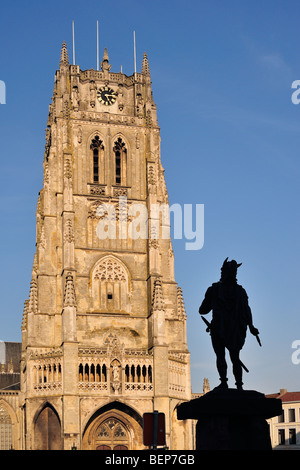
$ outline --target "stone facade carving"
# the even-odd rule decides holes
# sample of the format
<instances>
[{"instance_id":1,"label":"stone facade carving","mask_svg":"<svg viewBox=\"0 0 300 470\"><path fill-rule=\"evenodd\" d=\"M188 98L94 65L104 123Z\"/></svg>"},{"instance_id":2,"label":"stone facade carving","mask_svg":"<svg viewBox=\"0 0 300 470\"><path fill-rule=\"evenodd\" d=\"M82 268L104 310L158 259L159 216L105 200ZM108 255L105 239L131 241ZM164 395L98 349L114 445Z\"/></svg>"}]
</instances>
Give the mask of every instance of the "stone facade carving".
<instances>
[{"instance_id":1,"label":"stone facade carving","mask_svg":"<svg viewBox=\"0 0 300 470\"><path fill-rule=\"evenodd\" d=\"M76 297L75 293L74 280L72 274L73 273L68 273L66 277L65 285L64 300L64 306L75 306L76 304Z\"/></svg>"},{"instance_id":2,"label":"stone facade carving","mask_svg":"<svg viewBox=\"0 0 300 470\"><path fill-rule=\"evenodd\" d=\"M65 230L64 235L64 240L66 243L70 243L74 242L74 236L72 222L69 218L66 222Z\"/></svg>"},{"instance_id":3,"label":"stone facade carving","mask_svg":"<svg viewBox=\"0 0 300 470\"><path fill-rule=\"evenodd\" d=\"M113 258L107 257L99 263L94 270L93 275L93 279L97 279L103 281L127 281L127 275L124 267Z\"/></svg>"}]
</instances>

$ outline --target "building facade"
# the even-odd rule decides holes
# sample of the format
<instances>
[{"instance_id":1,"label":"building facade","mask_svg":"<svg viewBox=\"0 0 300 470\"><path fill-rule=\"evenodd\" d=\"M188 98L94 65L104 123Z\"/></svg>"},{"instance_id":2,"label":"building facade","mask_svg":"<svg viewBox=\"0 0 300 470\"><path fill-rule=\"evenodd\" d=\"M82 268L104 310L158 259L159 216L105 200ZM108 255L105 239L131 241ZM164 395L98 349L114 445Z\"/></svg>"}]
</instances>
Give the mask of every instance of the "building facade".
<instances>
[{"instance_id":1,"label":"building facade","mask_svg":"<svg viewBox=\"0 0 300 470\"><path fill-rule=\"evenodd\" d=\"M20 416L19 407L20 385L20 370L21 348L21 343L13 342L0 341L0 450L7 450L19 448L20 438Z\"/></svg>"},{"instance_id":2,"label":"building facade","mask_svg":"<svg viewBox=\"0 0 300 470\"><path fill-rule=\"evenodd\" d=\"M166 430L166 446L172 449L192 449L192 423L177 420L176 405L191 398L190 363L186 332L186 317L182 293L174 278L174 257L169 233L168 198L160 152L160 131L157 120L156 106L153 100L148 59L144 54L141 72L128 76L122 73L112 73L106 48L100 70L80 70L79 66L70 64L66 46L64 42L49 111L46 133L43 186L39 194L36 215L36 246L29 297L25 302L22 326L21 385L14 404L10 406L1 391L2 409L14 415L13 447L21 449L143 449L143 413L156 410L165 414Z\"/></svg>"},{"instance_id":3,"label":"building facade","mask_svg":"<svg viewBox=\"0 0 300 470\"><path fill-rule=\"evenodd\" d=\"M272 448L278 450L300 450L300 392L288 392L286 388L279 391L281 392L266 396L270 398L279 398L282 402L282 407L283 411L281 415L267 420L270 428L270 433Z\"/></svg>"},{"instance_id":4,"label":"building facade","mask_svg":"<svg viewBox=\"0 0 300 470\"><path fill-rule=\"evenodd\" d=\"M8 342L0 340L0 390L20 390L20 367L21 347L21 343L15 342Z\"/></svg>"}]
</instances>

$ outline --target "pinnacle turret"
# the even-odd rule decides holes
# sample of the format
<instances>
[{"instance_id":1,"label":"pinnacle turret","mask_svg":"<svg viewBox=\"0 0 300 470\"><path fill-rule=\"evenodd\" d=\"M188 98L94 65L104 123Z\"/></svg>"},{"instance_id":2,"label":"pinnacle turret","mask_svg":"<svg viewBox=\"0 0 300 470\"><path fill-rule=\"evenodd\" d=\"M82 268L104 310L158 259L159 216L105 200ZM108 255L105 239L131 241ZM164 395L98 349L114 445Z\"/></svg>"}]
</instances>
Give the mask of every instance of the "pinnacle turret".
<instances>
[{"instance_id":1,"label":"pinnacle turret","mask_svg":"<svg viewBox=\"0 0 300 470\"><path fill-rule=\"evenodd\" d=\"M76 306L76 300L74 282L73 277L71 273L68 273L66 277L65 287L64 296L64 306Z\"/></svg>"},{"instance_id":2,"label":"pinnacle turret","mask_svg":"<svg viewBox=\"0 0 300 470\"><path fill-rule=\"evenodd\" d=\"M59 65L62 66L67 66L69 65L69 61L67 47L65 42L63 42L61 52L60 62Z\"/></svg>"},{"instance_id":3,"label":"pinnacle turret","mask_svg":"<svg viewBox=\"0 0 300 470\"><path fill-rule=\"evenodd\" d=\"M148 58L146 52L145 52L143 57L142 68L142 74L148 76L150 76L150 70Z\"/></svg>"},{"instance_id":4,"label":"pinnacle turret","mask_svg":"<svg viewBox=\"0 0 300 470\"><path fill-rule=\"evenodd\" d=\"M107 50L107 49L105 46L104 52L103 59L101 63L101 67L102 71L108 70L109 72L111 68L111 65L109 65L109 58Z\"/></svg>"},{"instance_id":5,"label":"pinnacle turret","mask_svg":"<svg viewBox=\"0 0 300 470\"><path fill-rule=\"evenodd\" d=\"M37 311L37 307L38 303L37 298L37 283L35 275L32 279L31 284L29 297L28 306L28 311L30 311L32 313L36 313Z\"/></svg>"},{"instance_id":6,"label":"pinnacle turret","mask_svg":"<svg viewBox=\"0 0 300 470\"><path fill-rule=\"evenodd\" d=\"M182 290L178 285L177 292L177 311L179 318L184 318L186 315L184 303Z\"/></svg>"},{"instance_id":7,"label":"pinnacle turret","mask_svg":"<svg viewBox=\"0 0 300 470\"><path fill-rule=\"evenodd\" d=\"M24 303L24 308L23 313L22 324L21 328L22 330L26 330L27 329L28 319L29 301L29 299L26 299Z\"/></svg>"},{"instance_id":8,"label":"pinnacle turret","mask_svg":"<svg viewBox=\"0 0 300 470\"><path fill-rule=\"evenodd\" d=\"M152 310L163 310L164 308L164 303L162 289L162 284L160 279L156 279L154 283L153 298L152 306Z\"/></svg>"}]
</instances>

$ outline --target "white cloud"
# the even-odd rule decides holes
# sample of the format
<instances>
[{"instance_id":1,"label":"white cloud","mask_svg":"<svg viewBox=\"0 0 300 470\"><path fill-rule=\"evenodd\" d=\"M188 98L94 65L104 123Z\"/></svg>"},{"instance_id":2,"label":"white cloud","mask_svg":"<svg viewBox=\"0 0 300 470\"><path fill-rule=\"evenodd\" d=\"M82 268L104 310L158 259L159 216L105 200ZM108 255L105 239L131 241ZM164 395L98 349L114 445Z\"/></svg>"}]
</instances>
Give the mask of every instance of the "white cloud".
<instances>
[{"instance_id":1,"label":"white cloud","mask_svg":"<svg viewBox=\"0 0 300 470\"><path fill-rule=\"evenodd\" d=\"M285 72L290 72L290 68L279 54L274 53L268 54L267 54L260 56L259 60L261 64L271 70L276 71L274 70L287 73Z\"/></svg>"}]
</instances>

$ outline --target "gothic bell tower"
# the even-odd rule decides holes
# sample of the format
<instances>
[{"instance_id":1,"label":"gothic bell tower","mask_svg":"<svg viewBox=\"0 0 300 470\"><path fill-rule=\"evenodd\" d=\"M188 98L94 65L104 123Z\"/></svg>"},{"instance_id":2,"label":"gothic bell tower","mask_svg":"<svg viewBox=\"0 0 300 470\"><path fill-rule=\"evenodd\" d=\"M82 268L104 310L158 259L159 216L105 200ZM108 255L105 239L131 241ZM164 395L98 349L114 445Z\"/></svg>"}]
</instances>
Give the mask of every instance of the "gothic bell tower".
<instances>
[{"instance_id":1,"label":"gothic bell tower","mask_svg":"<svg viewBox=\"0 0 300 470\"><path fill-rule=\"evenodd\" d=\"M36 246L29 297L25 302L22 329L22 369L21 402L24 415L23 448L31 449L143 449L142 428L143 413L157 410L166 414L166 446L172 449L192 449L190 423L176 420L176 405L191 398L190 365L186 336L186 317L182 293L174 278L174 258L170 237L160 235L169 229L168 220L160 209L168 207L168 197L160 154L160 131L157 120L156 106L153 100L148 59L144 53L141 72L129 76L112 72L106 48L100 70L81 70L79 66L69 64L67 49L64 42L50 106L46 131L43 186L39 194L36 215Z\"/></svg>"}]
</instances>

